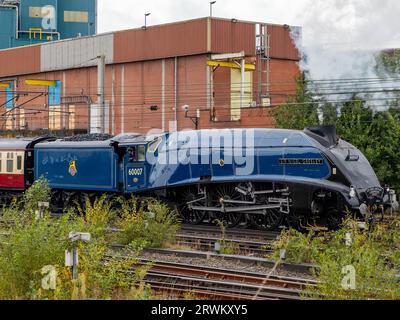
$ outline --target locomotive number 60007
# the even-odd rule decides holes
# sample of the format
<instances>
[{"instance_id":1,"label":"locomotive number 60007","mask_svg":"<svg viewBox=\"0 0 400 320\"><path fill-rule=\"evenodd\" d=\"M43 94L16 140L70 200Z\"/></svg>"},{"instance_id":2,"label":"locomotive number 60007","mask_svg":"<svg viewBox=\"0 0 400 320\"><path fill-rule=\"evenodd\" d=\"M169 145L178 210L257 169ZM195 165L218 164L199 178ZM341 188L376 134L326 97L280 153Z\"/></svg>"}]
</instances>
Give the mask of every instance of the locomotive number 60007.
<instances>
[{"instance_id":1,"label":"locomotive number 60007","mask_svg":"<svg viewBox=\"0 0 400 320\"><path fill-rule=\"evenodd\" d=\"M133 169L129 169L128 173L130 177L131 176L139 176L143 175L143 168L135 168Z\"/></svg>"}]
</instances>

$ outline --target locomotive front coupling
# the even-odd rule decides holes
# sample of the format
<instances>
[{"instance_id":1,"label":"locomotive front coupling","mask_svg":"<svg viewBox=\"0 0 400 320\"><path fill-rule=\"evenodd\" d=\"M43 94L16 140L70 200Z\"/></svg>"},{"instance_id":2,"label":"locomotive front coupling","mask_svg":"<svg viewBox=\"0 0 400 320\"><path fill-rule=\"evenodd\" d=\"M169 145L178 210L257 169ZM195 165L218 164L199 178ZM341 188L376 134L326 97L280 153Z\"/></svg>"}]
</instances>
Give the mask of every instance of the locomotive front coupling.
<instances>
[{"instance_id":1,"label":"locomotive front coupling","mask_svg":"<svg viewBox=\"0 0 400 320\"><path fill-rule=\"evenodd\" d=\"M388 210L392 213L398 212L399 208L399 201L398 203L396 192L388 187L384 188L378 187L374 187L368 189L362 193L362 198L363 200L360 206L360 211L363 216L368 216L376 214L381 214L383 218L384 213Z\"/></svg>"}]
</instances>

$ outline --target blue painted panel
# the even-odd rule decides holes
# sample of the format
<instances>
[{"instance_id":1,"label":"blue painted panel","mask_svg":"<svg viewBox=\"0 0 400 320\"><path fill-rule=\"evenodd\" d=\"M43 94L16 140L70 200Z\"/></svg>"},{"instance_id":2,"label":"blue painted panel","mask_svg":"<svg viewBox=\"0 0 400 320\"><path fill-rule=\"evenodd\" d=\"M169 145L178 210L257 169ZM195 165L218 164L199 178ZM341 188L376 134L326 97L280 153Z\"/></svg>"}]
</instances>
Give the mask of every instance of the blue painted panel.
<instances>
[{"instance_id":1,"label":"blue painted panel","mask_svg":"<svg viewBox=\"0 0 400 320\"><path fill-rule=\"evenodd\" d=\"M59 0L58 3L59 8L58 11L58 27L63 39L72 38L77 37L78 33L84 36L96 34L97 30L97 0ZM64 21L64 11L79 11L88 12L88 22L68 22Z\"/></svg>"},{"instance_id":2,"label":"blue painted panel","mask_svg":"<svg viewBox=\"0 0 400 320\"><path fill-rule=\"evenodd\" d=\"M6 8L0 8L0 49L3 49L11 47L15 38L16 34L16 12L14 9Z\"/></svg>"},{"instance_id":3,"label":"blue painted panel","mask_svg":"<svg viewBox=\"0 0 400 320\"><path fill-rule=\"evenodd\" d=\"M212 161L211 156L209 149L204 149L192 148L190 151L191 159L190 163L191 173L191 178L194 179L198 179L198 180L202 177L211 177L212 175L211 165Z\"/></svg>"},{"instance_id":4,"label":"blue painted panel","mask_svg":"<svg viewBox=\"0 0 400 320\"><path fill-rule=\"evenodd\" d=\"M146 187L146 180L147 172L146 168L144 164L130 164L126 166L126 180L125 184L126 184L128 190L132 191L136 191L142 189Z\"/></svg>"},{"instance_id":5,"label":"blue painted panel","mask_svg":"<svg viewBox=\"0 0 400 320\"><path fill-rule=\"evenodd\" d=\"M49 97L48 95L49 105L52 106L59 106L61 103L61 81L57 80L56 83L56 85L52 87L49 87Z\"/></svg>"},{"instance_id":6,"label":"blue painted panel","mask_svg":"<svg viewBox=\"0 0 400 320\"><path fill-rule=\"evenodd\" d=\"M212 176L215 177L227 177L235 175L234 168L234 162L232 150L212 150L211 156L212 162Z\"/></svg>"},{"instance_id":7,"label":"blue painted panel","mask_svg":"<svg viewBox=\"0 0 400 320\"><path fill-rule=\"evenodd\" d=\"M35 151L35 180L43 176L48 180L51 188L66 189L76 189L102 191L117 191L117 180L118 158L112 148L82 148L78 149L70 148L37 148Z\"/></svg>"},{"instance_id":8,"label":"blue painted panel","mask_svg":"<svg viewBox=\"0 0 400 320\"><path fill-rule=\"evenodd\" d=\"M9 88L6 88L6 109L7 111L12 109L14 106L14 99L13 84L11 81Z\"/></svg>"},{"instance_id":9,"label":"blue painted panel","mask_svg":"<svg viewBox=\"0 0 400 320\"><path fill-rule=\"evenodd\" d=\"M258 163L259 175L269 175L284 176L284 167L280 163L280 159L284 156L285 150L284 148L260 148L257 153L259 158L257 159Z\"/></svg>"},{"instance_id":10,"label":"blue painted panel","mask_svg":"<svg viewBox=\"0 0 400 320\"><path fill-rule=\"evenodd\" d=\"M52 31L57 30L57 21L58 0L21 0L20 5L20 29L23 31L29 31L30 28L40 28L45 30L43 31ZM44 7L47 6L53 6L55 10L55 18L54 16L55 21L51 21L51 23L47 23L50 21L45 21L43 24L43 19L41 16L37 17L30 17L29 12L29 7ZM51 29L46 29L48 26L55 27L54 29L50 28ZM26 33L24 37L28 36Z\"/></svg>"},{"instance_id":11,"label":"blue painted panel","mask_svg":"<svg viewBox=\"0 0 400 320\"><path fill-rule=\"evenodd\" d=\"M320 151L314 148L288 148L285 155L284 159L293 160L293 163L287 163L284 165L285 169L285 174L288 176L294 176L311 178L316 179L326 179L330 177L331 173L330 166L327 161L322 155ZM307 163L314 162L311 164Z\"/></svg>"}]
</instances>

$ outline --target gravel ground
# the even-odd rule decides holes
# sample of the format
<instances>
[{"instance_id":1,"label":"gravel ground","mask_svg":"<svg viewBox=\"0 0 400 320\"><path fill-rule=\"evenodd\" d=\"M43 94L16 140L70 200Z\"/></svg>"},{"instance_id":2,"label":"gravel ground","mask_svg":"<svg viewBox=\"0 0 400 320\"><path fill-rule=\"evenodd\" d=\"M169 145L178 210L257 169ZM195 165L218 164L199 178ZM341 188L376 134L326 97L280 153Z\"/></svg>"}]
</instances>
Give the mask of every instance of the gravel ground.
<instances>
[{"instance_id":1,"label":"gravel ground","mask_svg":"<svg viewBox=\"0 0 400 320\"><path fill-rule=\"evenodd\" d=\"M185 264L193 266L205 266L214 269L236 270L245 272L263 274L267 275L271 272L272 268L266 266L258 265L252 263L248 263L240 261L235 261L227 259L216 257L211 257L208 259L204 258L192 257L187 257L169 254L154 253L148 252L143 252L139 258L155 261ZM279 270L279 268L272 274L276 276L289 277L294 277L313 280L314 278L310 274L297 273L289 272L285 270Z\"/></svg>"}]
</instances>

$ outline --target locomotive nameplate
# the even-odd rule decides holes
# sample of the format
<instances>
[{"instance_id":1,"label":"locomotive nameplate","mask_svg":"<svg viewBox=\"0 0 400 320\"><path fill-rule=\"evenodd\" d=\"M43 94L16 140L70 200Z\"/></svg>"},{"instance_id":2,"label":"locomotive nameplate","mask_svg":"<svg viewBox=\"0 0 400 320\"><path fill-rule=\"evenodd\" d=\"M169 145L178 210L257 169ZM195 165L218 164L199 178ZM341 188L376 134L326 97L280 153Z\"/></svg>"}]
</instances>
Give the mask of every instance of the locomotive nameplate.
<instances>
[{"instance_id":1,"label":"locomotive nameplate","mask_svg":"<svg viewBox=\"0 0 400 320\"><path fill-rule=\"evenodd\" d=\"M323 165L324 163L323 159L280 159L279 162L282 165Z\"/></svg>"}]
</instances>

